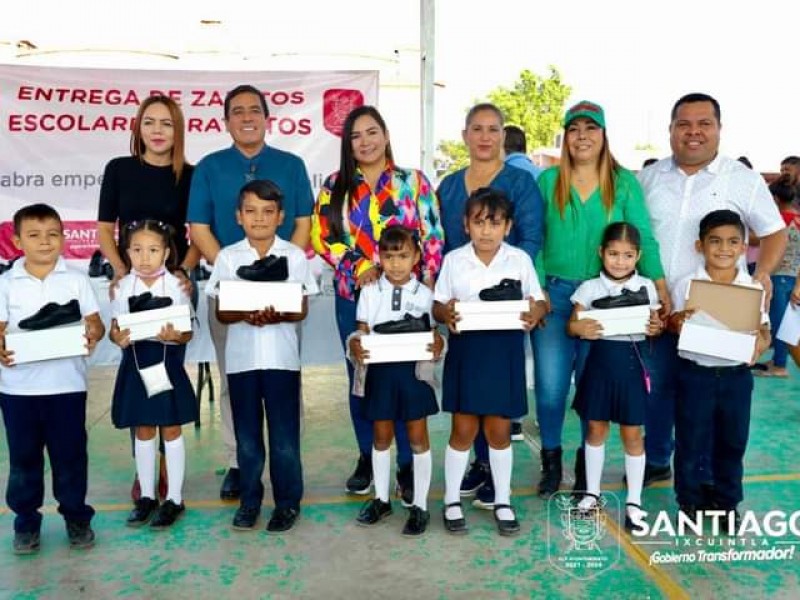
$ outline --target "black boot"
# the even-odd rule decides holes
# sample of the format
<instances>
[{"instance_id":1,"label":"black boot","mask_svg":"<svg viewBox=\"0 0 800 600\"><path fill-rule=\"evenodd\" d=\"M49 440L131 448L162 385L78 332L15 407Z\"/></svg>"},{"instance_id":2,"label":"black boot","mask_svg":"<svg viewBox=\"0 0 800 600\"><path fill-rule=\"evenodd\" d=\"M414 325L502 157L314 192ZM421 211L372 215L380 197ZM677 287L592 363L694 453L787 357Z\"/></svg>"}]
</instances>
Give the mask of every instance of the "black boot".
<instances>
[{"instance_id":1,"label":"black boot","mask_svg":"<svg viewBox=\"0 0 800 600\"><path fill-rule=\"evenodd\" d=\"M550 450L541 449L540 453L541 461L541 478L538 487L538 495L543 498L548 498L558 491L562 478L562 448L558 447Z\"/></svg>"},{"instance_id":2,"label":"black boot","mask_svg":"<svg viewBox=\"0 0 800 600\"><path fill-rule=\"evenodd\" d=\"M585 453L583 447L579 447L576 452L574 471L575 475L575 481L572 492L581 494L586 491L586 474Z\"/></svg>"}]
</instances>

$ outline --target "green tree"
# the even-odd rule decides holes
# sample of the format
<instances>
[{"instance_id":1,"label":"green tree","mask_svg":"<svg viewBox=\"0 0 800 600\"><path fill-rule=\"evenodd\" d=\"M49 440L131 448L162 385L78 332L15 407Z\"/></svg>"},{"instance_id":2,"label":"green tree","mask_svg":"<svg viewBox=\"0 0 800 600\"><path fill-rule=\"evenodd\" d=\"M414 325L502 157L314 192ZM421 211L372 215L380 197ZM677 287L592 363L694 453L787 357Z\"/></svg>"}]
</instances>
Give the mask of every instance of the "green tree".
<instances>
[{"instance_id":1,"label":"green tree","mask_svg":"<svg viewBox=\"0 0 800 600\"><path fill-rule=\"evenodd\" d=\"M538 147L553 145L556 132L560 131L565 102L571 93L571 87L562 82L561 75L557 68L551 65L548 69L547 77L543 77L529 70L523 70L515 83L510 87L500 86L489 92L485 100L494 104L504 113L507 124L517 125L525 131L529 150ZM441 175L449 173L464 167L468 164L468 153L462 141L444 140L438 144L437 148L442 158L438 161L437 170Z\"/></svg>"}]
</instances>

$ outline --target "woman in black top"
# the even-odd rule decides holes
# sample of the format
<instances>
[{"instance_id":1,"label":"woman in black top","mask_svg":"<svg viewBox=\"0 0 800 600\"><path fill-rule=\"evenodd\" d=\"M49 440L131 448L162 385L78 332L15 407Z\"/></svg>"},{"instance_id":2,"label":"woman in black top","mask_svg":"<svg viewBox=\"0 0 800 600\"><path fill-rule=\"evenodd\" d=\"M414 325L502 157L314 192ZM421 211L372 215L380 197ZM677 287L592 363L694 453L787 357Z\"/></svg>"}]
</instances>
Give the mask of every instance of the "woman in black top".
<instances>
[{"instance_id":1,"label":"woman in black top","mask_svg":"<svg viewBox=\"0 0 800 600\"><path fill-rule=\"evenodd\" d=\"M150 96L142 102L137 113L131 137L131 156L114 158L106 166L101 187L98 218L98 233L100 249L114 269L114 281L110 287L129 271L120 255L115 237L115 229L118 225L120 236L124 235L126 224L145 219L157 220L171 225L174 230L180 268L175 273L182 278L199 262L199 252L188 245L186 221L190 184L193 166L186 163L184 151L184 119L180 108L171 98L164 96Z\"/></svg>"}]
</instances>

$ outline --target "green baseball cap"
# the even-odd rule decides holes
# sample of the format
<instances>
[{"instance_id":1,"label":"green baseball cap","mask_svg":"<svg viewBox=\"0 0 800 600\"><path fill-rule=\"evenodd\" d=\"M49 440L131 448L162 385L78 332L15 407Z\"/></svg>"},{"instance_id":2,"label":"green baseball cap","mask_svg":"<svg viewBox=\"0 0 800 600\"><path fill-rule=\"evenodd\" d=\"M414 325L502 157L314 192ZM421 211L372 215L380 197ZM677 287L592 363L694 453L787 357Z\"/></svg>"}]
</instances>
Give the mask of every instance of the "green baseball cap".
<instances>
[{"instance_id":1,"label":"green baseball cap","mask_svg":"<svg viewBox=\"0 0 800 600\"><path fill-rule=\"evenodd\" d=\"M601 106L593 102L582 100L568 109L563 120L563 125L565 128L569 126L571 122L578 118L582 117L590 119L605 130L605 123L604 112Z\"/></svg>"}]
</instances>

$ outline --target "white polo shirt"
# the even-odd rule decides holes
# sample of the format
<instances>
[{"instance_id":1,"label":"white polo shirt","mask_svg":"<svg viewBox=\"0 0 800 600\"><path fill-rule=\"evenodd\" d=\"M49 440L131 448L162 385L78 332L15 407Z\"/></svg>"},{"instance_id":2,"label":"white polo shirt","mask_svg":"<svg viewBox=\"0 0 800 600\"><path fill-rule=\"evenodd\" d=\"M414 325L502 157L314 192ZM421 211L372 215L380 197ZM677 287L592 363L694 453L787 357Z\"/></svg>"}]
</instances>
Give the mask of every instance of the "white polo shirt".
<instances>
[{"instance_id":1,"label":"white polo shirt","mask_svg":"<svg viewBox=\"0 0 800 600\"><path fill-rule=\"evenodd\" d=\"M600 298L621 295L623 288L635 292L640 290L642 286L646 288L651 309L656 310L660 307L659 299L655 286L651 280L641 276L635 271L631 278L622 283L614 281L601 272L599 277L584 281L573 294L570 299L573 304L578 304L587 310L592 310L592 302ZM645 335L639 334L627 335L607 336L602 339L612 341L641 341L645 339Z\"/></svg>"},{"instance_id":2,"label":"white polo shirt","mask_svg":"<svg viewBox=\"0 0 800 600\"><path fill-rule=\"evenodd\" d=\"M672 291L673 312L678 312L685 309L691 280L695 279L712 281L704 266L700 266L692 273L681 280ZM741 362L684 351L678 351L679 356L692 361L702 366L713 367L723 366L724 367L741 365ZM761 285L753 280L744 268L739 268L733 283L752 287L758 289L762 289ZM761 324L770 324L768 314L763 305L761 311Z\"/></svg>"},{"instance_id":3,"label":"white polo shirt","mask_svg":"<svg viewBox=\"0 0 800 600\"><path fill-rule=\"evenodd\" d=\"M497 285L503 279L520 280L524 298L532 297L536 300L544 300L544 295L539 284L533 264L528 254L517 248L503 242L489 265L485 265L476 255L471 241L445 255L443 265L436 283L434 297L439 303L446 303L453 299L460 301L480 301L479 294L481 290Z\"/></svg>"},{"instance_id":4,"label":"white polo shirt","mask_svg":"<svg viewBox=\"0 0 800 600\"><path fill-rule=\"evenodd\" d=\"M410 281L402 286L395 286L388 281L385 275L381 276L377 283L364 287L360 294L357 306L356 321L368 324L370 331L377 324L389 321L402 319L406 313L410 313L413 317L418 317L427 312L432 319L433 292L412 274Z\"/></svg>"},{"instance_id":5,"label":"white polo shirt","mask_svg":"<svg viewBox=\"0 0 800 600\"><path fill-rule=\"evenodd\" d=\"M231 374L249 371L271 369L300 371L300 359L297 327L296 323L279 323L257 327L243 322L228 325L225 355L226 373ZM239 267L251 264L260 257L256 249L251 246L248 240L244 240L221 249L217 257L212 274L206 286L207 296L218 297L218 281L239 279L235 274ZM288 281L302 283L304 296L317 294L317 287L303 250L277 236L266 255L286 256L288 265Z\"/></svg>"},{"instance_id":6,"label":"white polo shirt","mask_svg":"<svg viewBox=\"0 0 800 600\"><path fill-rule=\"evenodd\" d=\"M711 163L693 175L686 175L675 163L672 157L663 159L640 172L638 178L643 188L654 235L658 241L667 284L670 289L702 265L702 257L695 249L695 242L699 236L699 223L704 216L713 210L726 209L738 212L747 227L760 237L773 234L784 228L785 224L763 178L737 161L718 155Z\"/></svg>"},{"instance_id":7,"label":"white polo shirt","mask_svg":"<svg viewBox=\"0 0 800 600\"><path fill-rule=\"evenodd\" d=\"M24 268L25 258L21 257L10 270L0 276L0 321L7 323L7 331L19 331L18 322L33 315L46 304L53 302L64 304L74 299L78 300L82 317L99 313L98 301L88 276L84 273L68 266L63 258L59 258L53 270L42 280L33 276ZM85 357L71 357L16 365L10 367L0 366L0 392L15 395L51 395L87 391L86 375L87 367Z\"/></svg>"},{"instance_id":8,"label":"white polo shirt","mask_svg":"<svg viewBox=\"0 0 800 600\"><path fill-rule=\"evenodd\" d=\"M185 292L180 280L171 273L167 272L148 287L140 278L133 274L128 274L118 282L111 308L112 317L116 318L130 312L128 298L139 295L145 292L149 292L154 296L171 298L174 306L189 305L191 310L191 299Z\"/></svg>"}]
</instances>

